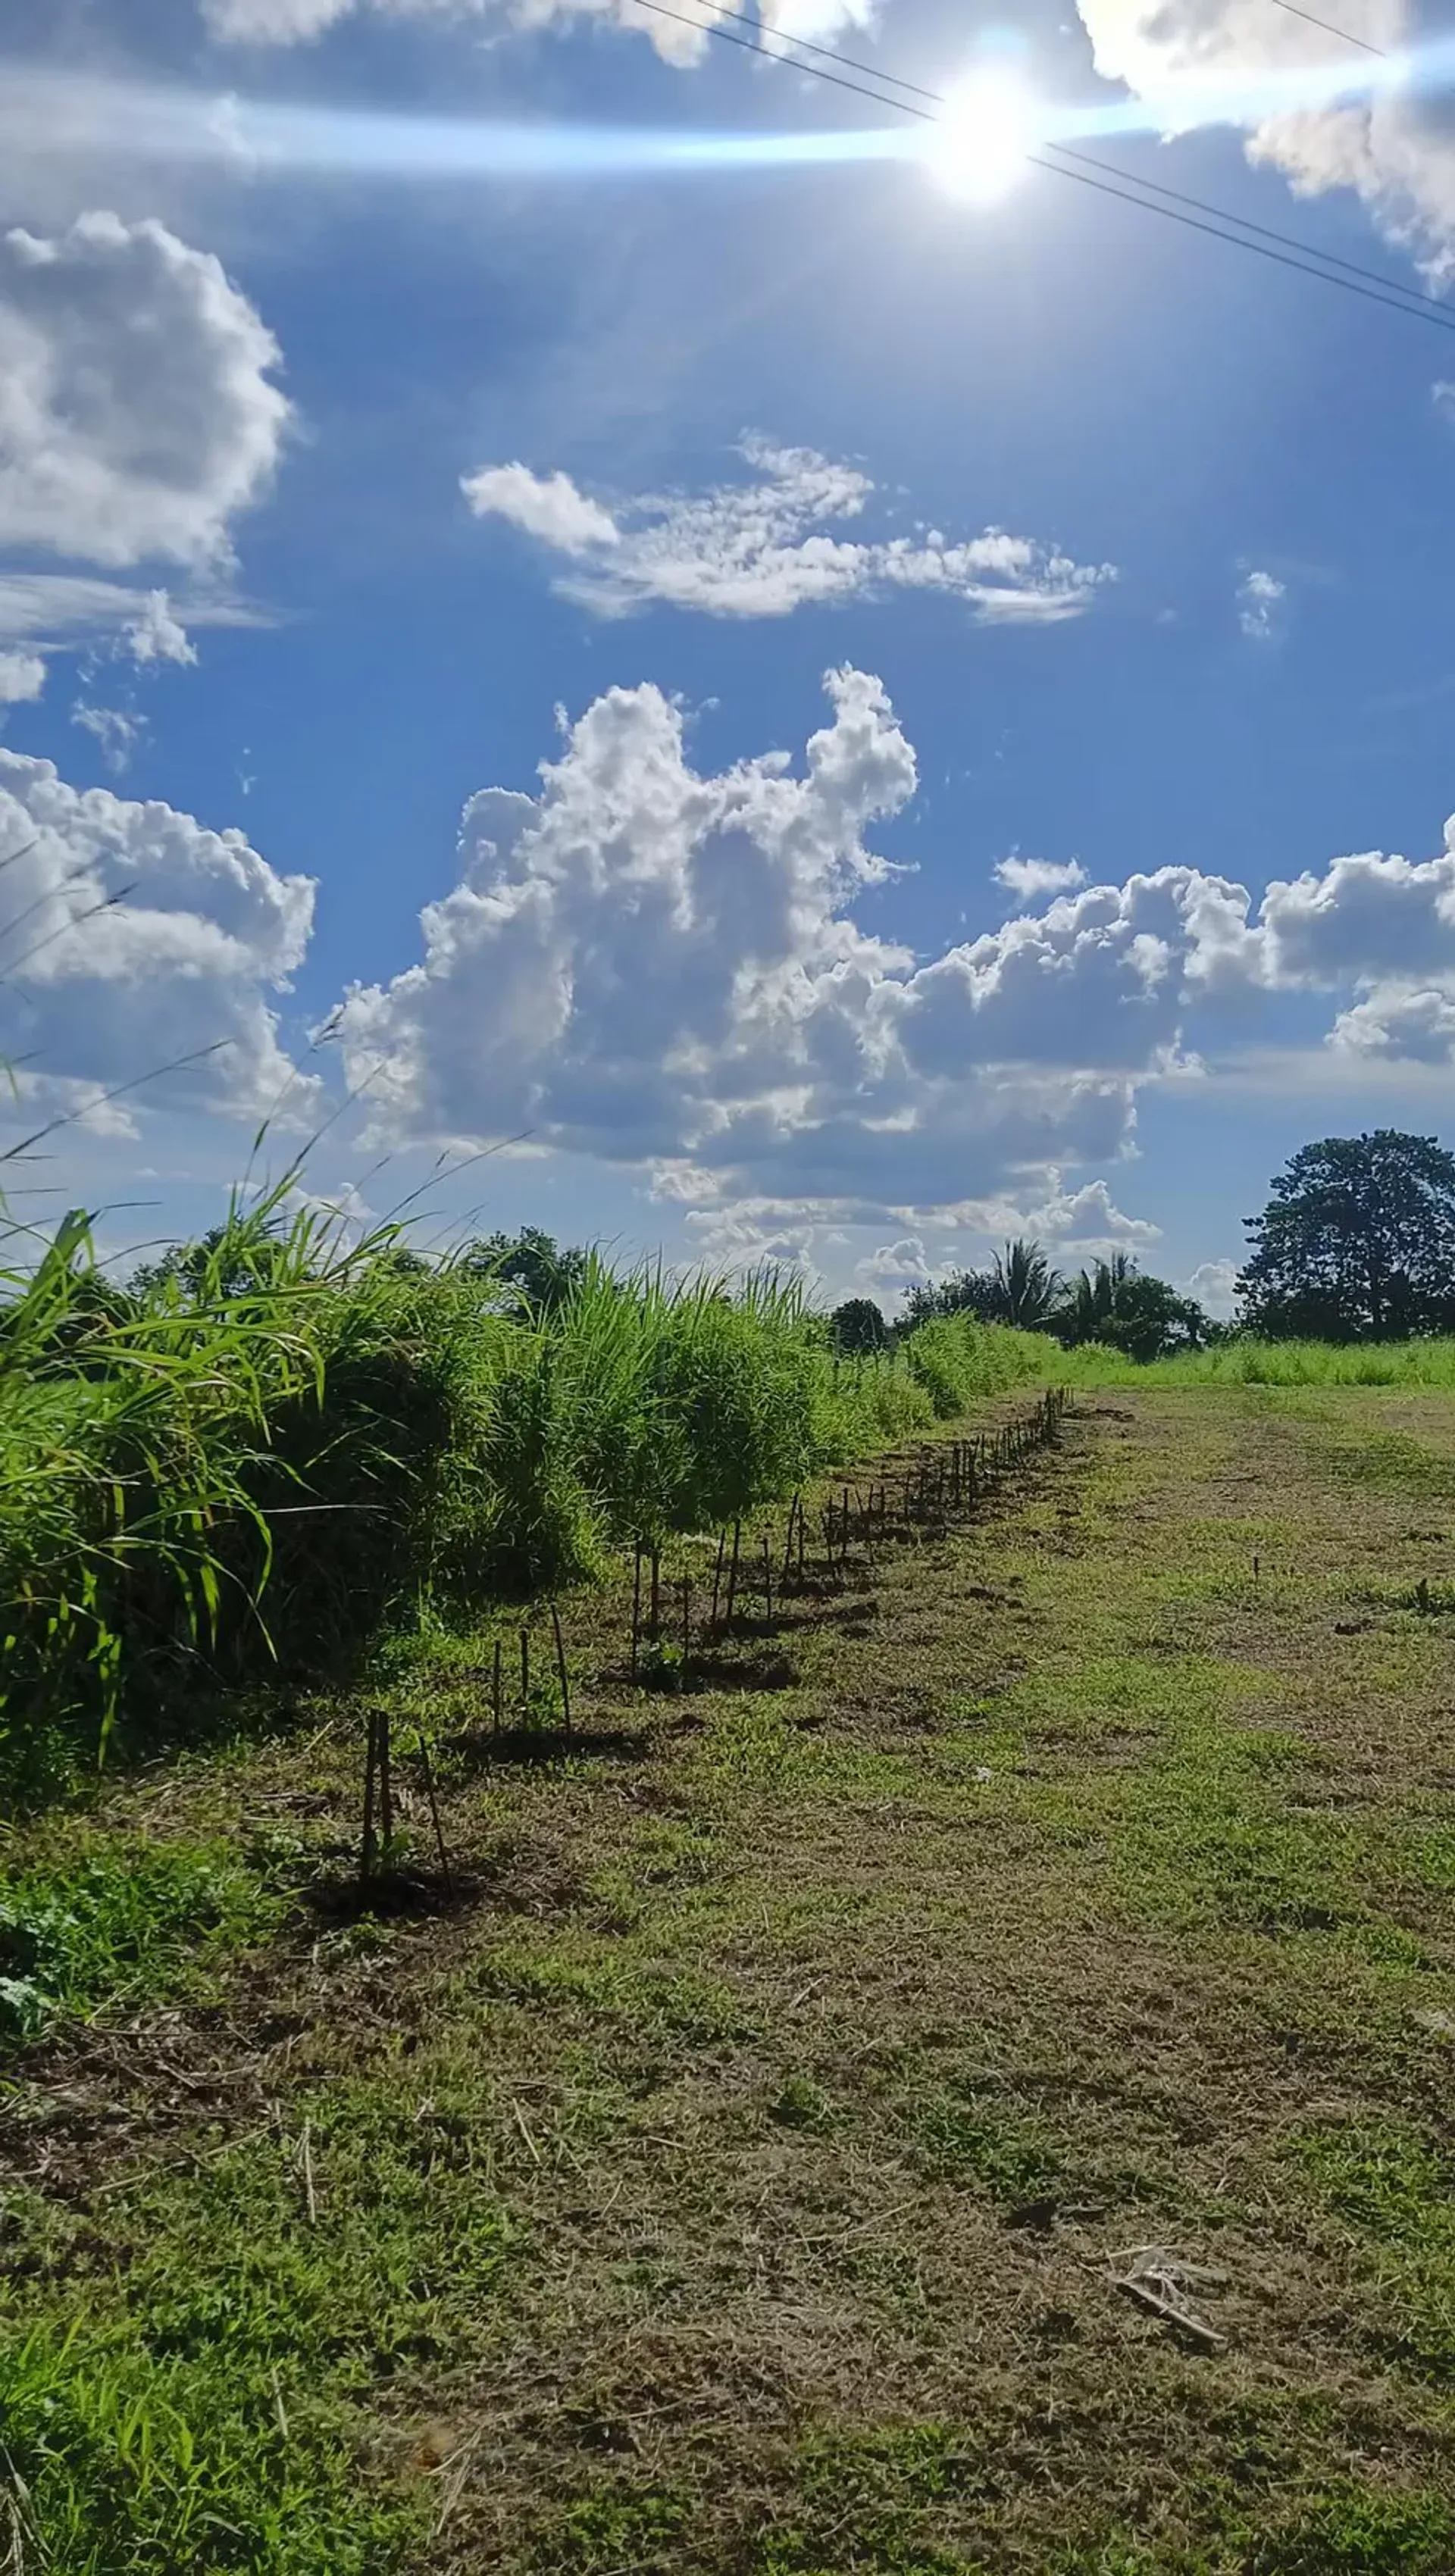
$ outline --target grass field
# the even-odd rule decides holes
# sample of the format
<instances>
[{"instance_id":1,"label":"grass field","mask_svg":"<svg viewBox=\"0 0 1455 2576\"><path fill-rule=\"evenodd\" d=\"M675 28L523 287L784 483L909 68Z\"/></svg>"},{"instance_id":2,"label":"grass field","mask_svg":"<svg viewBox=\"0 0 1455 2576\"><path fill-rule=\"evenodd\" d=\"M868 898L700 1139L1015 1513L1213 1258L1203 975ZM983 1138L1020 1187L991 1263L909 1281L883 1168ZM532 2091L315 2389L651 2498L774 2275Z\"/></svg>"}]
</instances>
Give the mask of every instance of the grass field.
<instances>
[{"instance_id":1,"label":"grass field","mask_svg":"<svg viewBox=\"0 0 1455 2576\"><path fill-rule=\"evenodd\" d=\"M434 1832L408 1728L434 1740L451 1881L429 1912L357 1919L345 1887L357 1833L359 1705L299 1700L251 1738L114 1783L101 1807L16 1828L3 1859L33 1956L11 1995L12 2077L4 2100L0 2564L90 2576L270 2575L739 2576L1445 2576L1455 2565L1450 2393L1455 2366L1455 1975L1455 1400L1435 1391L1139 1383L1080 1394L1059 1446L1030 1460L974 1521L922 1526L747 1618L690 1692L657 1695L628 1682L622 1580L567 1604L578 1740L559 1760L487 1731L493 1635L417 1648L376 1680L394 1711L409 1832L426 1860Z\"/></svg>"}]
</instances>

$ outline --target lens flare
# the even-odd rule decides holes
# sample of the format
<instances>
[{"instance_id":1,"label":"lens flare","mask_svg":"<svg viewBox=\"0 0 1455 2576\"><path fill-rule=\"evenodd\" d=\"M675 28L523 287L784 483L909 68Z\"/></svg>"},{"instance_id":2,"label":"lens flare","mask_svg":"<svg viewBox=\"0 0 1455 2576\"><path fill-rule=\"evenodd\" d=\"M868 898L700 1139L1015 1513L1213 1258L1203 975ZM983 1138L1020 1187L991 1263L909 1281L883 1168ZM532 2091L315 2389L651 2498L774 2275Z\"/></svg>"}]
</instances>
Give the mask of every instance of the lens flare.
<instances>
[{"instance_id":1,"label":"lens flare","mask_svg":"<svg viewBox=\"0 0 1455 2576\"><path fill-rule=\"evenodd\" d=\"M1007 194L1025 170L1027 155L1043 132L1032 95L1012 71L996 66L974 72L954 88L924 147L928 164L941 183L953 193L974 203L989 204Z\"/></svg>"},{"instance_id":2,"label":"lens flare","mask_svg":"<svg viewBox=\"0 0 1455 2576\"><path fill-rule=\"evenodd\" d=\"M588 123L415 113L198 92L0 59L0 158L43 150L48 161L95 155L209 165L242 182L371 178L408 184L694 182L729 176L874 163L926 166L967 199L990 200L1014 184L1029 151L1043 144L1176 135L1213 128L1249 129L1272 117L1398 96L1431 101L1455 94L1455 39L1445 35L1403 54L1171 75L1158 90L1058 102L1035 97L1005 63L983 61L962 81L933 122L788 129L741 127L723 132L663 123L644 129Z\"/></svg>"}]
</instances>

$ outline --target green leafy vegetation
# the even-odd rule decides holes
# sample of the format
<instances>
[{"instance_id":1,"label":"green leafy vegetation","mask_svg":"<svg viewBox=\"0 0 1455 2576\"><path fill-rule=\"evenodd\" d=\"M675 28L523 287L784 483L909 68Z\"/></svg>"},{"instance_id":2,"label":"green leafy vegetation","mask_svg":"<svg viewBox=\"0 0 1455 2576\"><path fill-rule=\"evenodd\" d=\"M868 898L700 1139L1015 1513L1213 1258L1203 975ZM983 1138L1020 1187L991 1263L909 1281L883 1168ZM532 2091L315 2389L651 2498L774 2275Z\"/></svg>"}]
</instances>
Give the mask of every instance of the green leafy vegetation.
<instances>
[{"instance_id":1,"label":"green leafy vegetation","mask_svg":"<svg viewBox=\"0 0 1455 2576\"><path fill-rule=\"evenodd\" d=\"M213 1962L264 1934L278 1918L280 1903L227 1845L195 1847L179 1842L136 1843L91 1831L60 1862L11 1874L0 1871L0 2041L37 2038L60 2016L84 2015L95 2007L140 2003L199 1984Z\"/></svg>"},{"instance_id":2,"label":"green leafy vegetation","mask_svg":"<svg viewBox=\"0 0 1455 2576\"><path fill-rule=\"evenodd\" d=\"M545 1238L491 1243L427 1264L388 1229L357 1246L308 1212L281 1228L278 1194L119 1289L101 1275L84 1221L69 1218L35 1271L11 1277L0 1323L0 1779L33 1798L57 1789L122 1731L134 1745L179 1721L194 1733L207 1698L257 1678L345 1676L389 1629L477 1614L483 1599L555 1588L599 1571L608 1546L718 1528L789 1497L814 1474L1045 1370L1045 1345L962 1317L882 1351L844 1358L796 1293L769 1278L671 1287L655 1274L617 1279L593 1256L557 1255Z\"/></svg>"}]
</instances>

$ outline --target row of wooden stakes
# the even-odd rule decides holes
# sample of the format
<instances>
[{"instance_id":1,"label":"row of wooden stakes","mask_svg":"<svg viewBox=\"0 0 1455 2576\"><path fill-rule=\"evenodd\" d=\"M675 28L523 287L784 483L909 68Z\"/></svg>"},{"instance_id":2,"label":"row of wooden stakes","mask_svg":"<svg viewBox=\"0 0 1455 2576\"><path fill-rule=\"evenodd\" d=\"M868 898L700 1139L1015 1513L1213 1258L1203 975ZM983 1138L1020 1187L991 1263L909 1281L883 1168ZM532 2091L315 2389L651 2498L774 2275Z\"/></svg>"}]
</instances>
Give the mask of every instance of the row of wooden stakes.
<instances>
[{"instance_id":1,"label":"row of wooden stakes","mask_svg":"<svg viewBox=\"0 0 1455 2576\"><path fill-rule=\"evenodd\" d=\"M938 1444L896 1478L849 1486L820 1506L818 1521L827 1578L842 1589L855 1538L872 1566L876 1546L927 1521L972 1512L1008 1472L1055 1439L1070 1405L1069 1390L1054 1386L1024 1416L973 1440ZM705 1632L708 1638L730 1630L742 1595L756 1575L764 1622L772 1623L775 1599L810 1583L808 1507L799 1493L790 1504L781 1558L767 1532L751 1557L744 1553L742 1522L720 1534ZM670 1609L661 1573L660 1550L641 1541L635 1550L630 1642L630 1677L637 1682L649 1657L659 1673L684 1676L693 1652L693 1580L684 1575L672 1583ZM549 1604L555 1683L532 1675L532 1631L526 1623L519 1628L515 1723L523 1731L557 1727L569 1739L573 1733L570 1678L558 1607ZM391 1722L387 1710L369 1711L360 1860L363 1880L376 1876L394 1840ZM507 1727L506 1657L502 1639L495 1639L491 1677L492 1725L497 1736ZM451 1880L428 1749L420 1733L418 1751L445 1884Z\"/></svg>"}]
</instances>

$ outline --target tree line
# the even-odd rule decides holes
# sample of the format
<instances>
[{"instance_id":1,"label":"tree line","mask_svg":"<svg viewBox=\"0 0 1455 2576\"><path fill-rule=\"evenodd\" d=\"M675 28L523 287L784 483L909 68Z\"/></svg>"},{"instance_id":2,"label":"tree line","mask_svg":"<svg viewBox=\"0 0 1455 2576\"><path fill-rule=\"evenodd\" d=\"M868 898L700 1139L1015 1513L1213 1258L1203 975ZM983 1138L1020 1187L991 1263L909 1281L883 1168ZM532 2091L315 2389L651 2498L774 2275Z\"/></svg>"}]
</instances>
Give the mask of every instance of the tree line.
<instances>
[{"instance_id":1,"label":"tree line","mask_svg":"<svg viewBox=\"0 0 1455 2576\"><path fill-rule=\"evenodd\" d=\"M844 1351L872 1350L933 1317L961 1314L1052 1335L1067 1346L1096 1341L1140 1362L1204 1347L1232 1333L1344 1343L1455 1333L1455 1157L1434 1139L1383 1128L1352 1138L1328 1138L1301 1148L1272 1182L1270 1198L1260 1213L1244 1220L1250 1251L1236 1282L1236 1319L1224 1324L1124 1252L1098 1259L1068 1280L1034 1239L1012 1239L984 1269L954 1271L937 1283L912 1286L893 1324L871 1298L850 1299L834 1311L834 1335Z\"/></svg>"},{"instance_id":2,"label":"tree line","mask_svg":"<svg viewBox=\"0 0 1455 2576\"><path fill-rule=\"evenodd\" d=\"M957 1315L1052 1335L1067 1346L1097 1342L1140 1362L1204 1348L1233 1333L1344 1344L1455 1333L1455 1156L1432 1138L1386 1129L1309 1144L1289 1159L1261 1213L1244 1220L1250 1251L1236 1282L1236 1318L1225 1323L1124 1252L1115 1252L1066 1277L1034 1239L1012 1239L983 1268L954 1271L935 1283L912 1286L893 1320L868 1296L847 1300L830 1317L834 1343L845 1355L880 1351L925 1322ZM173 1247L121 1286L94 1269L77 1288L71 1326L78 1335L125 1315L135 1298L171 1278L183 1292L205 1275L216 1295L218 1247L244 1241L247 1275L223 1280L223 1293L242 1295L268 1285L268 1265L290 1257L267 1229L217 1228L196 1242ZM477 1239L455 1252L454 1266L489 1283L492 1302L502 1315L537 1321L561 1308L586 1276L589 1254L532 1227ZM431 1264L402 1244L380 1257L386 1264L423 1274Z\"/></svg>"}]
</instances>

